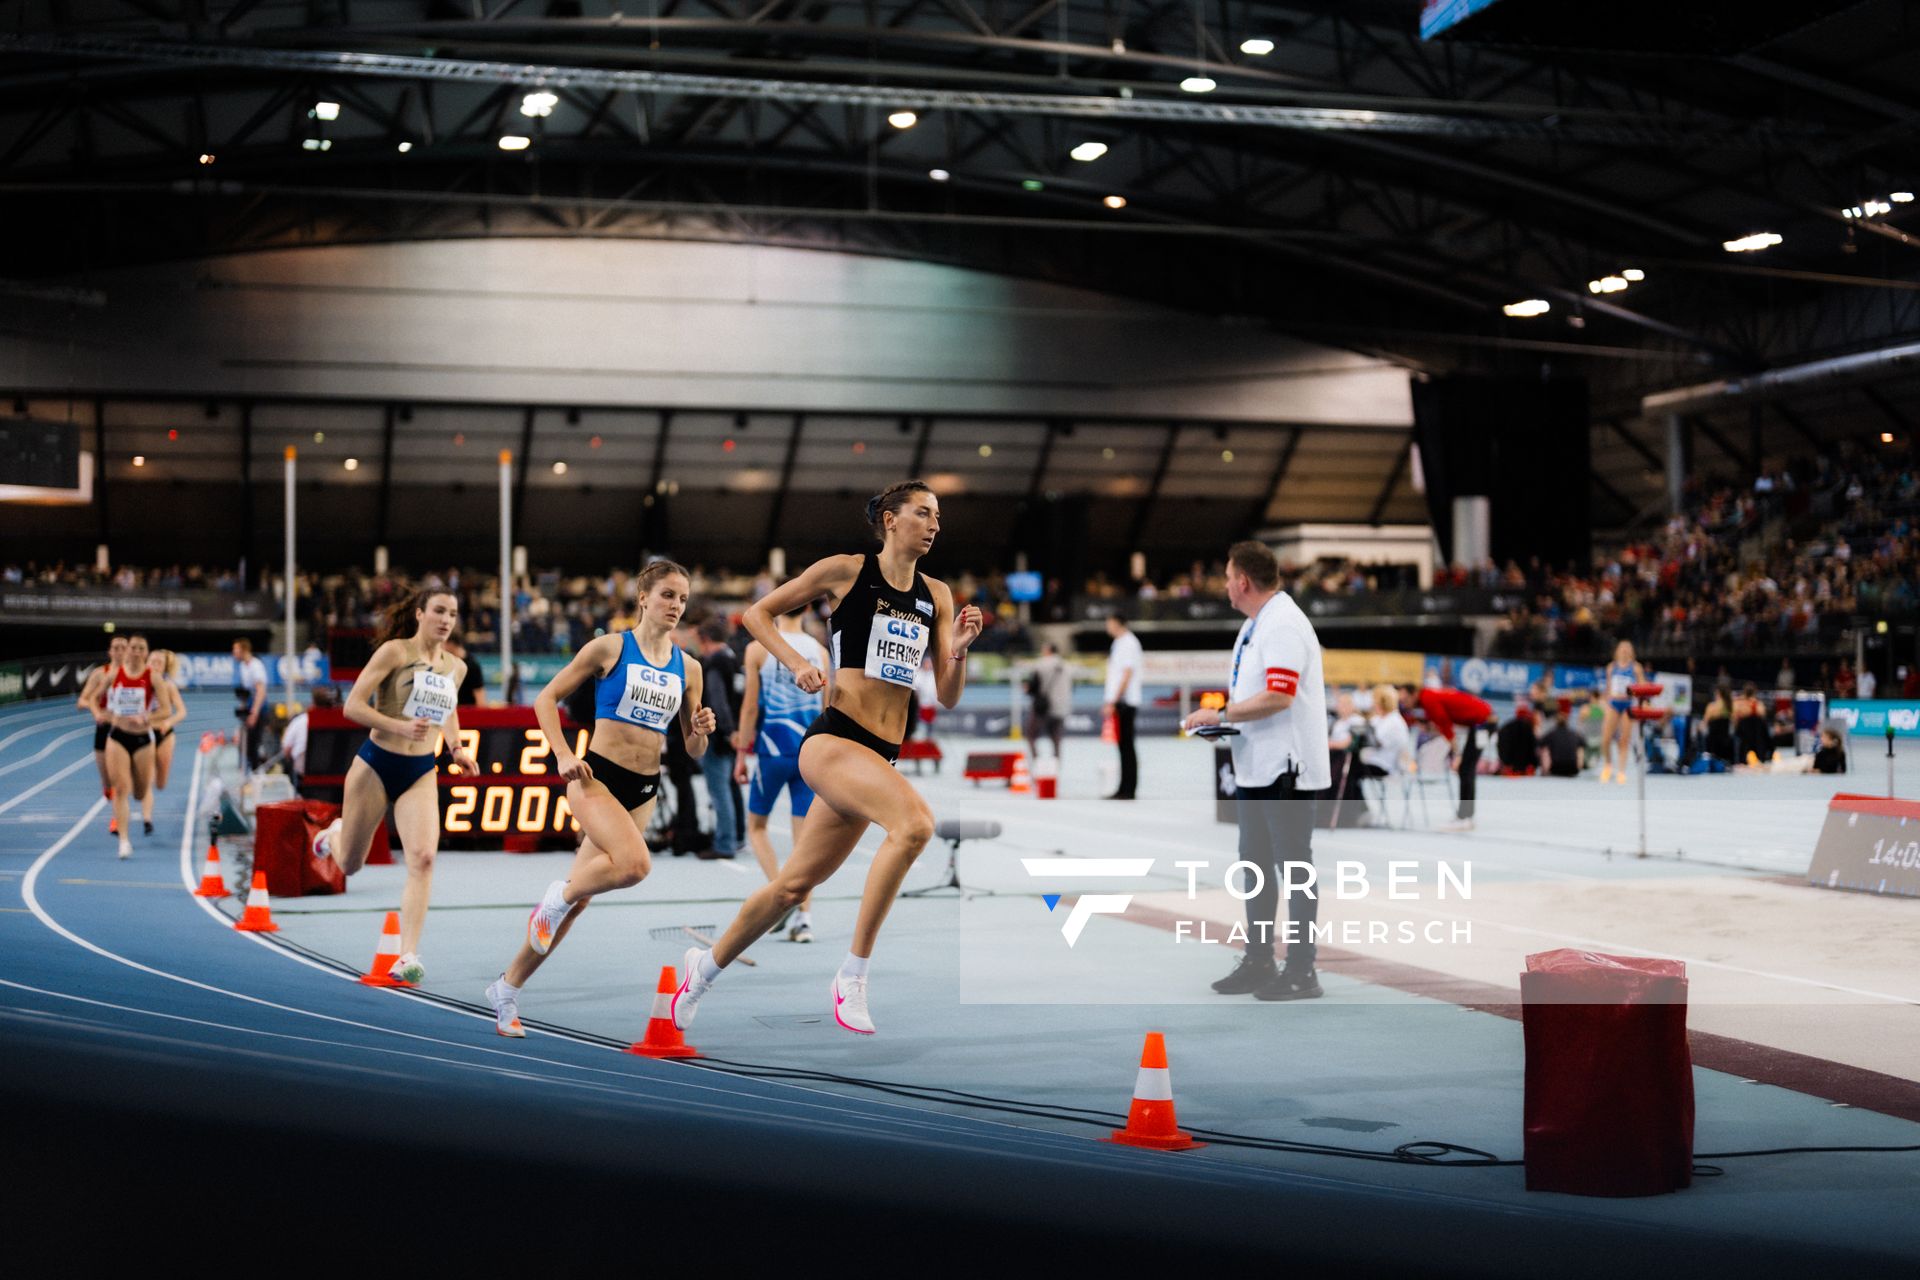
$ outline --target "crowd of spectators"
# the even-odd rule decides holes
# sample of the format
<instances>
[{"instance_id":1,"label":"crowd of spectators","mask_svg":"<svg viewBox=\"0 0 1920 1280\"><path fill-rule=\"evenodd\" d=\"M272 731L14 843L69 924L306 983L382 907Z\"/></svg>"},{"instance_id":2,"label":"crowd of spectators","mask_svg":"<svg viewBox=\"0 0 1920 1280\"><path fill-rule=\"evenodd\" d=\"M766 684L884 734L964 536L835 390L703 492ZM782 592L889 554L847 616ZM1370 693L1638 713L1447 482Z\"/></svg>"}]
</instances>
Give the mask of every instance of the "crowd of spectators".
<instances>
[{"instance_id":1,"label":"crowd of spectators","mask_svg":"<svg viewBox=\"0 0 1920 1280\"><path fill-rule=\"evenodd\" d=\"M1504 619L1493 648L1498 656L1593 660L1622 638L1643 650L1674 656L1768 652L1832 653L1839 649L1851 620L1858 614L1901 615L1920 605L1920 472L1910 459L1842 444L1833 453L1765 472L1748 487L1715 486L1704 489L1652 537L1624 547L1581 572L1556 572L1537 564L1482 567L1466 577L1526 597Z\"/></svg>"},{"instance_id":2,"label":"crowd of spectators","mask_svg":"<svg viewBox=\"0 0 1920 1280\"><path fill-rule=\"evenodd\" d=\"M1746 484L1702 484L1682 511L1652 534L1575 571L1532 562L1441 569L1433 585L1477 588L1515 597L1493 640L1495 657L1598 662L1620 638L1666 660L1785 652L1838 660L1850 622L1858 615L1899 615L1920 609L1920 469L1908 452L1842 443L1830 453L1770 469ZM381 609L416 584L444 586L459 595L470 641L484 649L497 645L498 577L479 570L444 569L411 577L358 571L299 575L299 611L319 634L372 628ZM633 572L618 568L600 575L537 570L516 585L514 645L522 653L569 652L599 633L633 625ZM1225 563L1194 561L1182 570L1129 581L1098 573L1077 586L1049 577L1030 613L1037 622L1068 621L1077 598L1098 602L1225 601ZM248 587L232 569L177 565L150 568L28 563L0 568L4 582L93 588L242 590ZM1295 595L1357 595L1417 587L1415 567L1331 558L1287 573L1286 585ZM950 578L957 600L979 604L995 621L975 647L1025 652L1032 648L1003 572L960 571ZM693 595L724 607L745 604L776 585L768 570L748 574L693 566ZM279 595L283 584L269 574L254 587ZM1844 679L1832 669L1822 686Z\"/></svg>"}]
</instances>

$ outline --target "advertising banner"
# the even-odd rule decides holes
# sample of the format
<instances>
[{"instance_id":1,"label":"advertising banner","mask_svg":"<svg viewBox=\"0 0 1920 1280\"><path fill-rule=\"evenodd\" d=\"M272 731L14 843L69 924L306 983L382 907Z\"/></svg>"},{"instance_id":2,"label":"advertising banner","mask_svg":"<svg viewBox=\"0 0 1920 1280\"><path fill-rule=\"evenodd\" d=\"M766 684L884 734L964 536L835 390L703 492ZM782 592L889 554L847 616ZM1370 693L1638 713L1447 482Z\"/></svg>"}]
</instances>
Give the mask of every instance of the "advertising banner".
<instances>
[{"instance_id":1,"label":"advertising banner","mask_svg":"<svg viewBox=\"0 0 1920 1280\"><path fill-rule=\"evenodd\" d=\"M1828 703L1828 714L1845 722L1849 737L1884 737L1891 725L1894 737L1909 738L1920 737L1920 701L1834 700Z\"/></svg>"},{"instance_id":2,"label":"advertising banner","mask_svg":"<svg viewBox=\"0 0 1920 1280\"><path fill-rule=\"evenodd\" d=\"M1528 661L1434 655L1426 655L1422 679L1484 697L1512 697L1524 695L1543 674L1551 673L1551 687L1556 696L1595 689L1599 682L1597 669L1586 665L1550 664Z\"/></svg>"},{"instance_id":3,"label":"advertising banner","mask_svg":"<svg viewBox=\"0 0 1920 1280\"><path fill-rule=\"evenodd\" d=\"M177 683L184 690L232 689L235 682L235 663L230 651L214 653L179 653L181 665ZM296 657L299 683L307 686L330 681L330 666L327 658L314 650ZM258 654L268 669L269 677L276 687L285 687L286 655Z\"/></svg>"},{"instance_id":4,"label":"advertising banner","mask_svg":"<svg viewBox=\"0 0 1920 1280\"><path fill-rule=\"evenodd\" d=\"M278 603L268 594L209 591L49 587L0 584L0 625L96 626L110 622L120 627L141 626L175 629L230 629L257 631L278 619Z\"/></svg>"}]
</instances>

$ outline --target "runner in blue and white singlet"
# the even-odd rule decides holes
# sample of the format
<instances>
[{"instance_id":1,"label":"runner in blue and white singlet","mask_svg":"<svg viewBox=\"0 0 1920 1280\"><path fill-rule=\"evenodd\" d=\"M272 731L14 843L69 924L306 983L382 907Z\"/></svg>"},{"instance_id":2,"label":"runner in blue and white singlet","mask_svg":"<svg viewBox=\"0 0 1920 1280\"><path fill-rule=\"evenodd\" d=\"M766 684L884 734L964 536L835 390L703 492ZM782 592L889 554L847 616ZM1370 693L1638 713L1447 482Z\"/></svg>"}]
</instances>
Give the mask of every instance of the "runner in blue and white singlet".
<instances>
[{"instance_id":1,"label":"runner in blue and white singlet","mask_svg":"<svg viewBox=\"0 0 1920 1280\"><path fill-rule=\"evenodd\" d=\"M825 691L804 691L795 676L764 646L757 641L749 645L745 658L746 686L739 728L734 740L736 750L735 781L744 784L752 776L748 802L748 839L756 858L770 882L777 876L778 864L769 833L769 818L782 788L790 795L792 839L797 846L815 795L799 772L800 745L825 704ZM826 649L801 627L803 609L778 618L779 633L806 662L826 669ZM786 928L790 942L812 942L810 894L771 931Z\"/></svg>"},{"instance_id":2,"label":"runner in blue and white singlet","mask_svg":"<svg viewBox=\"0 0 1920 1280\"><path fill-rule=\"evenodd\" d=\"M1636 659L1632 643L1622 640L1617 644L1613 660L1604 671L1603 678L1606 707L1603 720L1601 749L1602 767L1600 778L1602 783L1614 780L1623 785L1629 780L1634 720L1629 713L1634 701L1631 692L1632 687L1646 682L1645 670Z\"/></svg>"}]
</instances>

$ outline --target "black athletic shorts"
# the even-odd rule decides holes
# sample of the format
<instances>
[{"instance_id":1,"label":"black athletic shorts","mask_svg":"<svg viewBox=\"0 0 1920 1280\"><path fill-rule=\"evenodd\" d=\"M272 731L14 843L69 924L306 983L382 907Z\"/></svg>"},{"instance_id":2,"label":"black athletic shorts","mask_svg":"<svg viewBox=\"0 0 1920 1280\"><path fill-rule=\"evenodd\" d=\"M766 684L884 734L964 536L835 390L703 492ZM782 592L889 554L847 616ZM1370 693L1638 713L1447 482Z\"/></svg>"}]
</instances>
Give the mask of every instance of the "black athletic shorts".
<instances>
[{"instance_id":1,"label":"black athletic shorts","mask_svg":"<svg viewBox=\"0 0 1920 1280\"><path fill-rule=\"evenodd\" d=\"M659 791L659 772L643 774L618 765L590 748L584 758L592 769L594 778L605 786L626 810L632 811L655 799Z\"/></svg>"},{"instance_id":2,"label":"black athletic shorts","mask_svg":"<svg viewBox=\"0 0 1920 1280\"><path fill-rule=\"evenodd\" d=\"M149 749L153 746L149 733L135 733L111 728L108 735L110 740L118 742L131 756L144 749Z\"/></svg>"},{"instance_id":3,"label":"black athletic shorts","mask_svg":"<svg viewBox=\"0 0 1920 1280\"><path fill-rule=\"evenodd\" d=\"M829 707L813 720L802 740L818 735L841 737L864 746L891 764L896 762L901 749L901 743L887 741L874 734L837 709Z\"/></svg>"}]
</instances>

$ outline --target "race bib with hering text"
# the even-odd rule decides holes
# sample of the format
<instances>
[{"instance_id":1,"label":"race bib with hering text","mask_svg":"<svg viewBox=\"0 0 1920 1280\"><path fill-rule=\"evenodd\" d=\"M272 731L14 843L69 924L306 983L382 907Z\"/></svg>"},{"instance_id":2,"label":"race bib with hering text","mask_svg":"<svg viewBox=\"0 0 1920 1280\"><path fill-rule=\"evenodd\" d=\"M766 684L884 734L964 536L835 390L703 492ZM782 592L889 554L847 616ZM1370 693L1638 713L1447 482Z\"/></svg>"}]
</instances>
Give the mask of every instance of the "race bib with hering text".
<instances>
[{"instance_id":1,"label":"race bib with hering text","mask_svg":"<svg viewBox=\"0 0 1920 1280\"><path fill-rule=\"evenodd\" d=\"M865 676L910 689L925 653L931 630L928 624L877 613L872 622L864 669Z\"/></svg>"}]
</instances>

